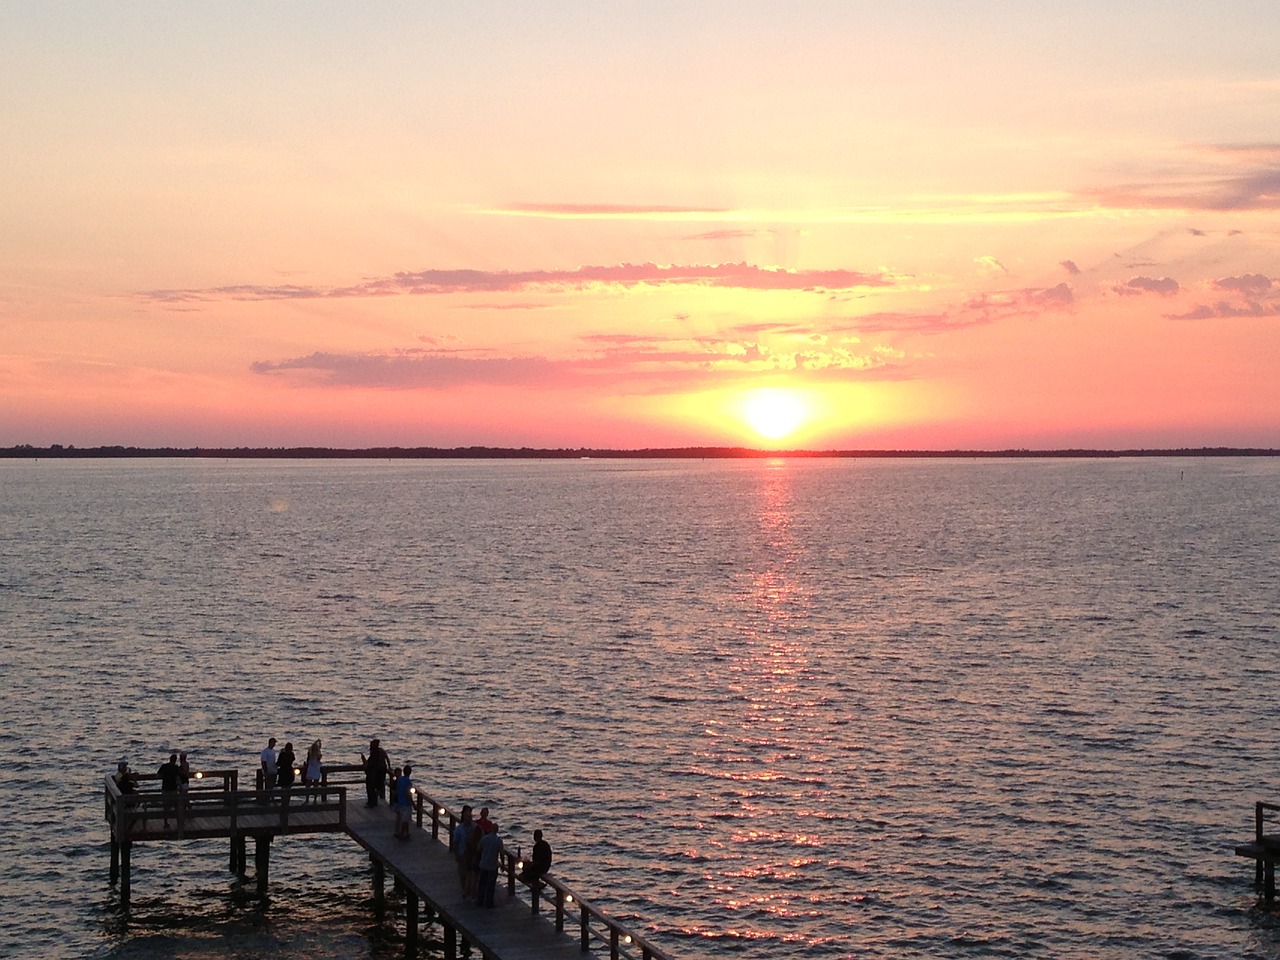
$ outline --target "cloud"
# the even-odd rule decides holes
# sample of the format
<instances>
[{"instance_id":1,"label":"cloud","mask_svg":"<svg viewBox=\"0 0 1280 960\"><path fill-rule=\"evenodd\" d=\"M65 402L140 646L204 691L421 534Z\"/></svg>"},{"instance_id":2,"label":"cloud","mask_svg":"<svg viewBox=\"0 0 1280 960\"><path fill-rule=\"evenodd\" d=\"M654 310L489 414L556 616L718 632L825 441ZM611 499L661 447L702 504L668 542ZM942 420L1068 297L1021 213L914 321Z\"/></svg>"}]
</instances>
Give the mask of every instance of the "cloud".
<instances>
[{"instance_id":1,"label":"cloud","mask_svg":"<svg viewBox=\"0 0 1280 960\"><path fill-rule=\"evenodd\" d=\"M683 240L705 241L752 239L759 235L759 231L748 229L720 229L697 234L688 235L682 238Z\"/></svg>"},{"instance_id":2,"label":"cloud","mask_svg":"<svg viewBox=\"0 0 1280 960\"><path fill-rule=\"evenodd\" d=\"M168 304L210 301L254 301L359 298L470 293L503 293L536 290L581 290L595 287L694 286L769 291L821 291L893 286L897 280L886 274L842 269L795 271L741 263L665 265L651 263L604 266L584 266L569 270L487 271L471 269L434 269L398 273L343 287L243 284L201 289L174 289L145 291L140 295L146 300Z\"/></svg>"},{"instance_id":3,"label":"cloud","mask_svg":"<svg viewBox=\"0 0 1280 960\"><path fill-rule=\"evenodd\" d=\"M1087 191L1083 195L1107 206L1136 209L1164 209L1224 212L1280 209L1280 143L1257 143L1253 144L1204 145L1198 148L1198 158L1190 163L1185 171L1147 183L1132 183L1095 191ZM1204 232L1192 227L1192 235L1204 236Z\"/></svg>"},{"instance_id":4,"label":"cloud","mask_svg":"<svg viewBox=\"0 0 1280 960\"><path fill-rule=\"evenodd\" d=\"M1262 303L1251 300L1239 302L1220 301L1211 305L1199 305L1184 313L1165 315L1170 319L1194 320L1224 318L1280 316L1280 303Z\"/></svg>"},{"instance_id":5,"label":"cloud","mask_svg":"<svg viewBox=\"0 0 1280 960\"><path fill-rule=\"evenodd\" d=\"M714 207L688 207L672 205L638 205L603 203L513 203L484 211L491 214L515 216L537 216L561 219L685 219L692 217L717 217L731 212L728 208Z\"/></svg>"},{"instance_id":6,"label":"cloud","mask_svg":"<svg viewBox=\"0 0 1280 960\"><path fill-rule=\"evenodd\" d=\"M1167 277L1157 279L1143 276L1139 276L1131 279L1123 284L1117 284L1112 288L1115 292L1124 296L1139 295L1143 293L1153 293L1165 296L1172 296L1178 293L1180 289L1179 283L1174 279Z\"/></svg>"},{"instance_id":7,"label":"cloud","mask_svg":"<svg viewBox=\"0 0 1280 960\"><path fill-rule=\"evenodd\" d=\"M1073 289L1067 284L1063 282L1049 288L1023 291L1030 302L1050 309L1064 309L1069 307L1073 304L1075 299Z\"/></svg>"},{"instance_id":8,"label":"cloud","mask_svg":"<svg viewBox=\"0 0 1280 960\"><path fill-rule=\"evenodd\" d=\"M1247 274L1242 276L1221 278L1213 281L1213 286L1223 290L1230 291L1250 296L1259 296L1272 290L1274 282L1263 274Z\"/></svg>"},{"instance_id":9,"label":"cloud","mask_svg":"<svg viewBox=\"0 0 1280 960\"><path fill-rule=\"evenodd\" d=\"M257 361L250 366L254 374L283 377L303 385L331 389L439 389L463 386L510 386L572 388L606 384L617 390L669 390L709 388L765 372L788 371L814 379L879 378L907 376L902 353L884 345L857 351L858 339L848 338L829 348L826 336L811 331L801 350L775 350L755 340L730 337L667 337L630 334L596 334L579 338L587 349L578 355L561 358L533 356L502 357L425 348L344 353L321 351L286 359Z\"/></svg>"},{"instance_id":10,"label":"cloud","mask_svg":"<svg viewBox=\"0 0 1280 960\"><path fill-rule=\"evenodd\" d=\"M1073 260L1062 260L1059 264L1069 275L1074 276L1078 275L1082 272Z\"/></svg>"},{"instance_id":11,"label":"cloud","mask_svg":"<svg viewBox=\"0 0 1280 960\"><path fill-rule=\"evenodd\" d=\"M418 348L387 353L346 353L316 352L306 356L278 361L259 361L250 365L253 372L267 375L297 372L313 375L312 380L323 384L346 387L410 388L421 387L441 388L472 384L504 385L550 383L556 379L557 371L554 364L536 357L490 358L463 357Z\"/></svg>"},{"instance_id":12,"label":"cloud","mask_svg":"<svg viewBox=\"0 0 1280 960\"><path fill-rule=\"evenodd\" d=\"M974 263L978 265L980 269L989 274L994 275L1007 275L1009 272L1006 266L998 259L992 256L981 256L974 259Z\"/></svg>"}]
</instances>

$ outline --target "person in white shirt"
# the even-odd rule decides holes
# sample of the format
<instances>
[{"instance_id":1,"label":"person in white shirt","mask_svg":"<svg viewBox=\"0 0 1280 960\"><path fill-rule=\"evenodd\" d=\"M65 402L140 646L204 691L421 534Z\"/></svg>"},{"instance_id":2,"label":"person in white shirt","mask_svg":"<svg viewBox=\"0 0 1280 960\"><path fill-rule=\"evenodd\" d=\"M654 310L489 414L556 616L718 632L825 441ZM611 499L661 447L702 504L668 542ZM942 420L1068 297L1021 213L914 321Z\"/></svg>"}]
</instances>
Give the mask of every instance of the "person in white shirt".
<instances>
[{"instance_id":1,"label":"person in white shirt","mask_svg":"<svg viewBox=\"0 0 1280 960\"><path fill-rule=\"evenodd\" d=\"M274 790L277 784L277 754L275 747L277 742L276 738L271 737L266 748L260 753L260 762L263 775L263 786L265 790Z\"/></svg>"}]
</instances>

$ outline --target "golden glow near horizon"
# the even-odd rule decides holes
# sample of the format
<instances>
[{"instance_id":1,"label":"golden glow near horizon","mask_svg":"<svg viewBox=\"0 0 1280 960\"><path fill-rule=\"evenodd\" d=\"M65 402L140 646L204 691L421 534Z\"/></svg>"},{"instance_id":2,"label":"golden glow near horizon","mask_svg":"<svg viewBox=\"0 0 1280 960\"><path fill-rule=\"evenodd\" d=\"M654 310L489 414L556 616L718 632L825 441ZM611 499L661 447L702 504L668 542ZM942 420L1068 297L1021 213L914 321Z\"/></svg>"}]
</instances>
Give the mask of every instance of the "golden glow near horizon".
<instances>
[{"instance_id":1,"label":"golden glow near horizon","mask_svg":"<svg viewBox=\"0 0 1280 960\"><path fill-rule=\"evenodd\" d=\"M0 106L8 151L0 152L0 445L650 447L755 444L779 448L1280 446L1280 399L1271 374L1280 350L1280 232L1275 224L1280 74L1270 40L1280 29L1280 4L1162 5L1158 35L1135 62L1131 38L1154 30L1150 10L1079 0L1070 18L1043 0L1002 8L1000 31L956 4L788 6L756 0L644 10L549 0L538 11L495 0L453 8L399 3L390 18L339 5L306 17L274 5L245 20L187 7L160 21L141 9L81 5L71 31L59 6L31 4L0 33L0 56L14 82Z\"/></svg>"}]
</instances>

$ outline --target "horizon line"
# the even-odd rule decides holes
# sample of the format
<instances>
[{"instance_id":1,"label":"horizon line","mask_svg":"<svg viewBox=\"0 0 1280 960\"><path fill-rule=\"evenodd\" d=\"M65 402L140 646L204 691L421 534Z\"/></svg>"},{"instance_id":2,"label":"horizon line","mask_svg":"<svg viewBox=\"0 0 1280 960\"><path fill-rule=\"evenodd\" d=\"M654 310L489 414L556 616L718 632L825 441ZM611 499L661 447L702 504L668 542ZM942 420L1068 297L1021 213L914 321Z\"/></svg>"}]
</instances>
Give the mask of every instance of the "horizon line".
<instances>
[{"instance_id":1,"label":"horizon line","mask_svg":"<svg viewBox=\"0 0 1280 960\"><path fill-rule=\"evenodd\" d=\"M453 447L416 446L332 447L310 445L237 447L147 447L112 445L85 447L57 444L44 447L21 444L0 449L0 459L37 459L42 456L54 459L200 459L204 458L267 459L782 459L901 459L1046 458L1235 457L1280 457L1280 448L1248 447L1072 448L828 449L822 450L796 449L775 450L736 446L703 446L626 448L496 446L476 445Z\"/></svg>"}]
</instances>

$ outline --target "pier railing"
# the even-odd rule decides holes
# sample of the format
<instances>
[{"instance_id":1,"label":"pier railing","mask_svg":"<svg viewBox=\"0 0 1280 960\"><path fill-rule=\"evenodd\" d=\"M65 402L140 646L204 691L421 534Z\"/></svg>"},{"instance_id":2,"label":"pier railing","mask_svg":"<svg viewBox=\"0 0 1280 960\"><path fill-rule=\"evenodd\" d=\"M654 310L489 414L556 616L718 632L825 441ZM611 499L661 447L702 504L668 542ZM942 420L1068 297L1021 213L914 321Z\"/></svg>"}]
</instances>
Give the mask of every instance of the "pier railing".
<instances>
[{"instance_id":1,"label":"pier railing","mask_svg":"<svg viewBox=\"0 0 1280 960\"><path fill-rule=\"evenodd\" d=\"M504 846L499 865L500 875L505 877L508 893L517 896L521 887L528 891L531 911L537 914L544 905L554 912L554 923L558 932L564 933L576 926L582 950L588 951L595 947L608 950L611 960L638 956L643 960L674 960L669 954L586 900L567 884L548 873L530 883L521 882L519 875L524 865L518 856ZM442 802L416 788L414 796L415 817L419 828L430 831L432 838L451 847L453 832L461 818ZM322 765L322 783L350 787L364 784L364 770L360 764Z\"/></svg>"},{"instance_id":2,"label":"pier railing","mask_svg":"<svg viewBox=\"0 0 1280 960\"><path fill-rule=\"evenodd\" d=\"M260 818L265 810L271 813L270 830L289 831L291 816L300 812L327 815L336 829L345 827L346 807L346 788L320 786L289 791L293 803L278 803L286 791L238 790L239 775L237 770L204 770L192 775L186 791L164 793L158 789L159 774L132 774L135 790L123 791L113 775L106 778L105 818L112 826L113 835L119 843L149 836L176 834L180 837L199 830L203 824L216 824L210 831L218 835L235 834L244 829L260 829L259 823L248 824L247 817Z\"/></svg>"}]
</instances>

